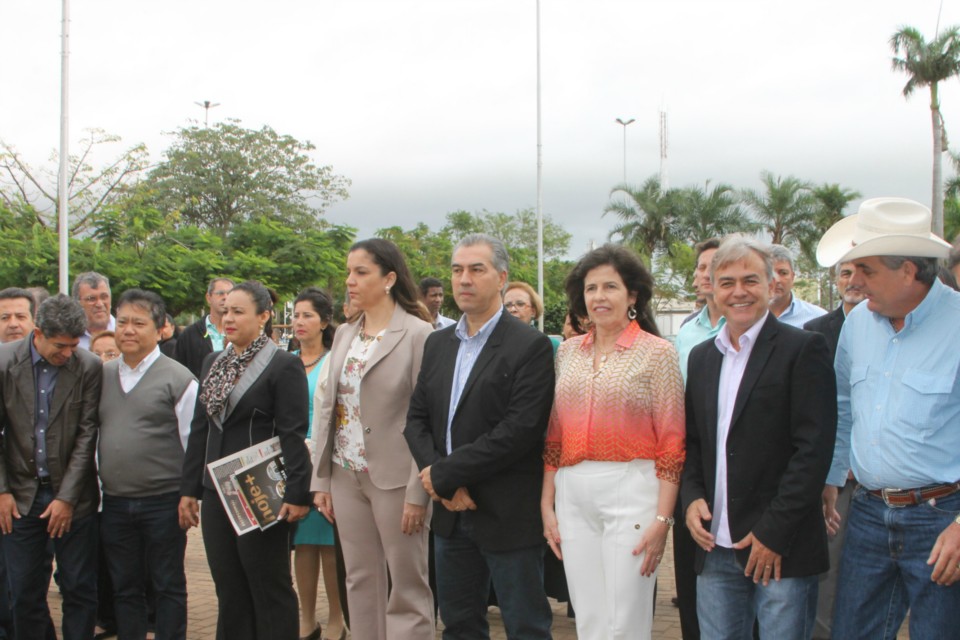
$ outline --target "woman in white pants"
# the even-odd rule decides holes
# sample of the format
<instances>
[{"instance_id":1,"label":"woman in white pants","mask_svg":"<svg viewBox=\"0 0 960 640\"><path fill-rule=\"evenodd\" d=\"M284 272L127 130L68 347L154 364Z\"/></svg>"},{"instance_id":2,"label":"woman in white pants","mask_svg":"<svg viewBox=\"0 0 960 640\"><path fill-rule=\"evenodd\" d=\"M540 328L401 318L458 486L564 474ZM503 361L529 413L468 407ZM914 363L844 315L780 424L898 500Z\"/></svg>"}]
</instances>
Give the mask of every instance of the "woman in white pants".
<instances>
[{"instance_id":1,"label":"woman in white pants","mask_svg":"<svg viewBox=\"0 0 960 640\"><path fill-rule=\"evenodd\" d=\"M622 246L606 245L585 255L565 281L572 322L587 316L593 325L589 333L566 340L558 350L556 393L544 454L545 471L541 506L546 540L555 554L563 560L580 640L651 637L654 583L672 520L684 455L684 407L683 384L674 347L659 336L649 304L654 281L636 254Z\"/></svg>"}]
</instances>

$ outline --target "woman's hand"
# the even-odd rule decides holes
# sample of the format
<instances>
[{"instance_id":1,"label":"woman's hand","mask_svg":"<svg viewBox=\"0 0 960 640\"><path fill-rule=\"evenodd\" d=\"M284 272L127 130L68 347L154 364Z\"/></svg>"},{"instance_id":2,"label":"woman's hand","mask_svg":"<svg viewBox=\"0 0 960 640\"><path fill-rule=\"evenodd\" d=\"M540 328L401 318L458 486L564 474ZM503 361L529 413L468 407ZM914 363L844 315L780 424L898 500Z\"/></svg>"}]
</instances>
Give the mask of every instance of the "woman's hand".
<instances>
[{"instance_id":1,"label":"woman's hand","mask_svg":"<svg viewBox=\"0 0 960 640\"><path fill-rule=\"evenodd\" d=\"M642 553L646 553L641 568L641 575L647 577L651 576L657 568L662 558L666 544L666 540L670 527L666 524L655 519L651 526L648 527L641 538L640 542L634 549L632 553L636 556Z\"/></svg>"},{"instance_id":2,"label":"woman's hand","mask_svg":"<svg viewBox=\"0 0 960 640\"><path fill-rule=\"evenodd\" d=\"M401 526L402 532L407 535L412 535L421 531L424 525L426 512L426 507L406 502L404 504Z\"/></svg>"},{"instance_id":3,"label":"woman's hand","mask_svg":"<svg viewBox=\"0 0 960 640\"><path fill-rule=\"evenodd\" d=\"M290 523L293 523L305 518L309 511L310 507L306 505L295 505L287 503L283 503L278 515L278 519L285 520Z\"/></svg>"},{"instance_id":4,"label":"woman's hand","mask_svg":"<svg viewBox=\"0 0 960 640\"><path fill-rule=\"evenodd\" d=\"M318 510L331 524L334 523L335 517L332 502L332 495L328 492L314 492L314 504Z\"/></svg>"},{"instance_id":5,"label":"woman's hand","mask_svg":"<svg viewBox=\"0 0 960 640\"><path fill-rule=\"evenodd\" d=\"M178 512L179 526L185 531L192 527L199 526L199 502L195 497L182 496L178 508Z\"/></svg>"},{"instance_id":6,"label":"woman's hand","mask_svg":"<svg viewBox=\"0 0 960 640\"><path fill-rule=\"evenodd\" d=\"M550 548L556 557L562 561L562 553L560 548L561 540L558 527L558 522L553 505L545 505L541 504L541 509L544 528L544 536Z\"/></svg>"}]
</instances>

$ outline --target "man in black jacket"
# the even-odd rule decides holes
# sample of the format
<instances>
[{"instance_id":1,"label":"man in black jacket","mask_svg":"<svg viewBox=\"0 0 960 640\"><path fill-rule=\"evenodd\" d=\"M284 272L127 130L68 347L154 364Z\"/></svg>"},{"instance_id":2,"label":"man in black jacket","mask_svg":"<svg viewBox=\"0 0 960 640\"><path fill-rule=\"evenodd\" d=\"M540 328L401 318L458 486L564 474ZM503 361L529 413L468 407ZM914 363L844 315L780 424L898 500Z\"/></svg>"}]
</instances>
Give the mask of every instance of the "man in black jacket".
<instances>
[{"instance_id":1,"label":"man in black jacket","mask_svg":"<svg viewBox=\"0 0 960 640\"><path fill-rule=\"evenodd\" d=\"M222 317L226 309L226 296L234 286L234 282L227 278L214 278L209 283L205 297L210 313L185 329L177 339L174 355L174 359L186 367L199 381L203 361L207 354L216 351L222 351L225 345L222 330Z\"/></svg>"},{"instance_id":2,"label":"man in black jacket","mask_svg":"<svg viewBox=\"0 0 960 640\"><path fill-rule=\"evenodd\" d=\"M687 458L680 487L687 525L699 547L696 558L698 613L702 638L751 638L755 618L759 621L760 638L810 640L815 609L818 575L828 568L826 530L819 498L832 458L836 427L836 385L823 336L787 326L770 313L767 306L773 289L772 262L763 245L740 235L725 239L712 260L711 271L715 300L727 321L718 336L695 347L690 354L686 392Z\"/></svg>"}]
</instances>

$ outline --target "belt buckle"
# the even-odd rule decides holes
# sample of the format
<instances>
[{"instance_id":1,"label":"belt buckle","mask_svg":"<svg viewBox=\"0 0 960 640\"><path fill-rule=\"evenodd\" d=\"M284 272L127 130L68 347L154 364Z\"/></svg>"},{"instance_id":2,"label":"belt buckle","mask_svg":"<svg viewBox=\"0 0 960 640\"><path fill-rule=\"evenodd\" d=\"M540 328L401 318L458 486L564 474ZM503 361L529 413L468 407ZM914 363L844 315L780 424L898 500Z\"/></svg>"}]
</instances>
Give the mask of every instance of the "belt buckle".
<instances>
[{"instance_id":1,"label":"belt buckle","mask_svg":"<svg viewBox=\"0 0 960 640\"><path fill-rule=\"evenodd\" d=\"M881 494L882 498L886 505L891 508L904 508L907 504L891 504L889 498L889 494L903 491L902 489L894 488L881 488Z\"/></svg>"}]
</instances>

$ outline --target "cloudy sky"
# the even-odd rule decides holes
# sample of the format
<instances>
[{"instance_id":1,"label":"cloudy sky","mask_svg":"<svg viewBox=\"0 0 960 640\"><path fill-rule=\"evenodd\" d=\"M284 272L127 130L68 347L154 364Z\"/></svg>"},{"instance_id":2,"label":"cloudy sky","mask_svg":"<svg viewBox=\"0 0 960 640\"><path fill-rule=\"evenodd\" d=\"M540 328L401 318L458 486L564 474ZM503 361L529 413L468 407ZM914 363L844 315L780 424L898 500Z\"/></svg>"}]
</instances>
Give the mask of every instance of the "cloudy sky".
<instances>
[{"instance_id":1,"label":"cloudy sky","mask_svg":"<svg viewBox=\"0 0 960 640\"><path fill-rule=\"evenodd\" d=\"M219 102L210 119L236 118L251 129L264 125L316 144L315 160L352 180L350 199L329 209L328 219L358 226L363 236L392 223L411 228L418 220L439 228L446 213L459 209L511 212L536 205L536 57L534 0L189 0L150 2L74 0L71 4L71 139L78 140L85 128L98 127L121 136L128 146L143 141L157 159L170 140L162 133L204 118L197 101ZM738 187L758 187L760 170L841 185L871 196L897 195L930 201L931 133L927 90L905 101L900 93L906 77L890 70L889 36L903 23L933 36L941 0L672 1L542 0L543 210L575 235L570 254L579 255L590 241L603 241L614 220L600 217L611 187L623 179L623 129L614 119L636 118L626 131L627 180L638 183L659 170L658 111L667 110L669 131L668 173L670 186L726 182ZM46 161L59 139L60 1L4 0L0 4L0 135L37 165ZM941 90L945 121L960 142L960 81L953 80ZM960 2L946 2L940 25L960 24Z\"/></svg>"}]
</instances>

